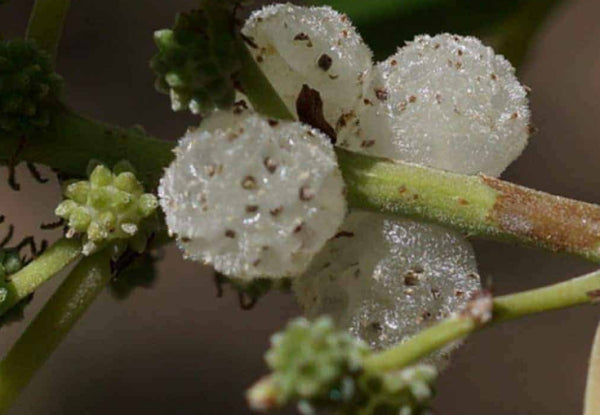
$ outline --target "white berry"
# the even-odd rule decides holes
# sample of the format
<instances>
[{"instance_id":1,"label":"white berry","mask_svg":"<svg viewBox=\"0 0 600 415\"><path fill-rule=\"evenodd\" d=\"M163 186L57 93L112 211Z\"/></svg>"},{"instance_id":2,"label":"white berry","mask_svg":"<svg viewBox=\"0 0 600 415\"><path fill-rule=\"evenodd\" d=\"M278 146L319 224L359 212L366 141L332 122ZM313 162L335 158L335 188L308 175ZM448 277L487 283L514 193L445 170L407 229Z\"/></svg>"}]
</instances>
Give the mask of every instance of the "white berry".
<instances>
[{"instance_id":1,"label":"white berry","mask_svg":"<svg viewBox=\"0 0 600 415\"><path fill-rule=\"evenodd\" d=\"M328 7L302 7L289 4L278 4L265 7L253 13L246 23L242 31L250 41L250 50L263 71L292 113L296 114L296 101L304 83L320 92L324 105L324 114L327 121L334 127L342 115L353 110L362 97L372 68L372 53L345 15L339 13Z\"/></svg>"},{"instance_id":2,"label":"white berry","mask_svg":"<svg viewBox=\"0 0 600 415\"><path fill-rule=\"evenodd\" d=\"M530 127L530 114L526 89L517 81L514 68L505 58L484 45L476 38L443 34L432 37L420 35L385 61L376 66L368 93L362 104L358 124L350 122L341 144L374 155L416 163L464 174L482 173L497 176L520 155L527 143Z\"/></svg>"},{"instance_id":3,"label":"white berry","mask_svg":"<svg viewBox=\"0 0 600 415\"><path fill-rule=\"evenodd\" d=\"M473 294L481 289L474 253L471 246L460 234L438 226L366 212L352 212L345 221L336 237L330 241L315 259L305 274L294 281L294 289L299 302L310 319L325 314L332 316L337 323L376 349L383 349L405 340L425 328L461 309ZM432 361L440 365L448 350L433 355Z\"/></svg>"},{"instance_id":4,"label":"white berry","mask_svg":"<svg viewBox=\"0 0 600 415\"><path fill-rule=\"evenodd\" d=\"M343 220L346 210L343 181L337 165L336 157L328 138L318 131L300 123L270 120L246 113L239 114L218 112L205 121L211 130L190 130L180 142L175 152L177 158L166 171L160 183L159 194L169 231L177 236L179 245L189 258L212 264L220 273L241 278L293 276L303 272L313 257L334 234Z\"/></svg>"}]
</instances>

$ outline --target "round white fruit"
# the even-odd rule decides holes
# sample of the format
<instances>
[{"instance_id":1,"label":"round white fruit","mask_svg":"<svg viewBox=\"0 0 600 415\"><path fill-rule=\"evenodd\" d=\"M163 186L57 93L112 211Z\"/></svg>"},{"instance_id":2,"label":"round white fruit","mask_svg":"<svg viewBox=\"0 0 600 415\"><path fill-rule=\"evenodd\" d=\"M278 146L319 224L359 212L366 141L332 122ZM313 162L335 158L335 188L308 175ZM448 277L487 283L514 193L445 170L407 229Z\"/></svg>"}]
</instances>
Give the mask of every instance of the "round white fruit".
<instances>
[{"instance_id":1,"label":"round white fruit","mask_svg":"<svg viewBox=\"0 0 600 415\"><path fill-rule=\"evenodd\" d=\"M497 176L518 157L526 145L530 131L530 114L526 89L517 81L514 68L505 58L484 45L477 38L443 34L432 37L420 35L385 61L376 66L368 93L361 105L358 119L352 118L341 138L341 145L370 154L425 165L436 168L466 174L482 173Z\"/></svg>"},{"instance_id":2,"label":"round white fruit","mask_svg":"<svg viewBox=\"0 0 600 415\"><path fill-rule=\"evenodd\" d=\"M320 92L324 105L324 114L327 121L334 127L342 115L353 110L362 98L367 85L372 67L372 53L345 15L339 13L328 7L302 7L289 4L278 4L265 7L253 13L241 31L248 38L250 51L291 112L296 114L296 101L304 83Z\"/></svg>"},{"instance_id":3,"label":"round white fruit","mask_svg":"<svg viewBox=\"0 0 600 415\"><path fill-rule=\"evenodd\" d=\"M159 187L160 202L165 214L169 231L176 236L180 247L189 258L212 264L216 270L228 276L242 278L294 276L303 272L313 257L334 234L343 220L346 210L343 181L337 165L336 157L328 138L318 131L300 123L269 120L245 111L234 112L218 112L205 121L209 129L190 130L180 141L175 151L176 159L166 170Z\"/></svg>"},{"instance_id":4,"label":"round white fruit","mask_svg":"<svg viewBox=\"0 0 600 415\"><path fill-rule=\"evenodd\" d=\"M301 305L310 319L320 315L330 315L340 327L344 327L376 349L384 349L403 341L425 328L458 311L467 304L470 298L481 289L474 253L470 244L459 234L439 226L377 214L361 212L351 212L335 238L329 241L304 275L294 281L294 290ZM447 353L448 349L434 355L431 361L441 365Z\"/></svg>"}]
</instances>

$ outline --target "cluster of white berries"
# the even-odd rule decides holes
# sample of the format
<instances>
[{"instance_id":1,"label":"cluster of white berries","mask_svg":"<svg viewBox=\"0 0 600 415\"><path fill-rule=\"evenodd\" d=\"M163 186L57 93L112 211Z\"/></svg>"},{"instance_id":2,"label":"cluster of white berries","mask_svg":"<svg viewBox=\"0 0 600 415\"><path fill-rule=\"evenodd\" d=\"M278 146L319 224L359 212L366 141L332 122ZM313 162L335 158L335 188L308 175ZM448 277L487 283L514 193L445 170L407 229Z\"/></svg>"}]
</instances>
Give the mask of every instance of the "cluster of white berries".
<instances>
[{"instance_id":1,"label":"cluster of white berries","mask_svg":"<svg viewBox=\"0 0 600 415\"><path fill-rule=\"evenodd\" d=\"M323 134L300 123L268 120L238 106L232 113L216 113L179 142L176 161L167 170L160 187L161 202L170 231L175 234L187 256L210 263L221 273L242 278L296 276L295 290L309 317L326 313L377 349L404 340L424 327L459 310L480 287L473 249L461 235L437 226L370 213L353 212L345 219L344 187L331 144ZM529 113L526 89L519 83L509 62L474 38L449 35L419 36L385 61L373 66L371 53L346 16L326 7L302 7L282 3L254 12L242 30L255 59L292 113L303 84L319 91L324 105L324 116L338 135L338 145L358 152L426 165L459 173L498 175L524 150L529 134Z\"/></svg>"},{"instance_id":2,"label":"cluster of white berries","mask_svg":"<svg viewBox=\"0 0 600 415\"><path fill-rule=\"evenodd\" d=\"M341 146L379 156L406 161L466 174L482 173L497 176L519 155L526 145L529 134L529 114L526 88L520 84L511 63L475 38L444 34L432 37L420 36L383 62L373 66L370 52L347 17L327 7L302 7L285 4L264 7L252 15L241 31L253 41L252 54L291 110L303 84L318 90L323 98L326 118L337 130Z\"/></svg>"}]
</instances>

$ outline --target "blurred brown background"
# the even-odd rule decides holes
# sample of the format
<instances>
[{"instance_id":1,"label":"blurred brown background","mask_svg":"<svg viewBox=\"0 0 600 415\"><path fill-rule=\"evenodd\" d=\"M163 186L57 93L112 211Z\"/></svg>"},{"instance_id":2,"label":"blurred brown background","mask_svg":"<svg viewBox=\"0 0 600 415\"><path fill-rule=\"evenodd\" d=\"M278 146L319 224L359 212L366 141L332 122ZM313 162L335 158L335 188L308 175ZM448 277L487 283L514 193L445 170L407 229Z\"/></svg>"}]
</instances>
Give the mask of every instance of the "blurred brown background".
<instances>
[{"instance_id":1,"label":"blurred brown background","mask_svg":"<svg viewBox=\"0 0 600 415\"><path fill-rule=\"evenodd\" d=\"M17 402L12 414L30 415L45 414L247 414L242 391L265 370L262 359L270 334L299 312L291 297L272 293L251 312L240 311L233 292L218 300L210 270L182 260L174 248L169 248L154 290L138 290L127 302L116 302L107 292L100 297ZM543 190L592 202L600 202L600 137L597 124L600 117L600 0L571 0L558 9L544 26L520 76L533 90L531 97L535 124L540 130L522 157L504 174L506 179ZM589 346L600 315L600 308L588 307L549 314L489 329L472 337L456 355L451 367L441 378L435 407L438 414L580 414ZM60 53L59 70L68 81L68 103L82 112L121 125L143 124L151 134L172 139L181 135L191 119L169 112L167 99L155 93L147 63L154 50L151 31L171 24L175 12L192 7L195 2L180 0L78 0L73 3ZM547 284L591 270L592 266L577 260L489 242L475 242L482 274L492 279L496 293L501 294ZM58 201L58 186L33 184L22 171L20 175L23 190L19 194L9 191L4 180L0 180L0 210L17 225L20 234L35 232L40 220L52 220L51 209ZM0 29L8 39L22 33L32 1L20 0L0 7ZM4 353L24 328L24 323L1 330L0 353ZM38 292L26 315L29 320L59 282L57 278Z\"/></svg>"}]
</instances>

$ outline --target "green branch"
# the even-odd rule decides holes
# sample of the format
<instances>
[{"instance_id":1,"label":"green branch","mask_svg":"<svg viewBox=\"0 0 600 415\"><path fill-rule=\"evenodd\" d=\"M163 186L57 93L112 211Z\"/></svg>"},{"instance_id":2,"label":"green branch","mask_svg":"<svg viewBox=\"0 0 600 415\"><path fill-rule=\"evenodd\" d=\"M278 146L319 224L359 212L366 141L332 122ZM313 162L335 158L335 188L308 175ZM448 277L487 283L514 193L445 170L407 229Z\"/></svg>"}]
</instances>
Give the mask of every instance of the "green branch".
<instances>
[{"instance_id":1,"label":"green branch","mask_svg":"<svg viewBox=\"0 0 600 415\"><path fill-rule=\"evenodd\" d=\"M337 149L338 158L348 189L348 200L352 207L389 213L437 223L457 229L470 236L520 243L557 252L566 252L600 263L600 206L546 194L485 176L470 176L455 174L407 163L395 162ZM112 165L123 159L129 160L137 169L139 179L150 189L156 188L163 170L172 160L174 143L151 138L138 129L125 129L108 125L82 117L64 110L57 118L51 127L26 144L19 156L20 160L43 164L71 175L84 177L90 159L95 158ZM6 137L1 139L8 145L0 147L0 163L8 163L18 145L18 139Z\"/></svg>"},{"instance_id":2,"label":"green branch","mask_svg":"<svg viewBox=\"0 0 600 415\"><path fill-rule=\"evenodd\" d=\"M27 28L26 37L29 40L34 40L38 46L50 54L53 64L56 60L56 54L59 42L62 34L64 22L70 6L70 0L36 0L31 13L29 23Z\"/></svg>"},{"instance_id":3,"label":"green branch","mask_svg":"<svg viewBox=\"0 0 600 415\"><path fill-rule=\"evenodd\" d=\"M155 188L162 174L162 170L171 162L173 143L153 138L136 128L126 129L109 125L83 117L63 109L55 118L50 126L25 144L24 148L18 154L18 161L25 161L47 165L62 172L75 177L85 177L88 165L91 159L97 159L111 167L125 158L137 169L136 176L150 189ZM0 149L0 163L7 164L19 146L18 138L3 135L0 140L3 144Z\"/></svg>"},{"instance_id":4,"label":"green branch","mask_svg":"<svg viewBox=\"0 0 600 415\"><path fill-rule=\"evenodd\" d=\"M0 413L5 413L16 399L22 390L29 382L35 373L44 363L58 346L70 330L102 290L111 278L110 264L108 251L104 251L83 259L66 279L33 321L0 364Z\"/></svg>"},{"instance_id":5,"label":"green branch","mask_svg":"<svg viewBox=\"0 0 600 415\"><path fill-rule=\"evenodd\" d=\"M538 313L570 307L594 302L600 295L600 270L593 273L555 285L511 295L496 297L491 305L491 319L485 319L478 313L468 309L464 312L445 320L434 326L421 332L400 345L384 351L373 354L365 361L365 368L374 371L385 371L398 370L419 360L434 351L446 345L480 329L491 325ZM472 306L476 307L478 302L474 302Z\"/></svg>"},{"instance_id":6,"label":"green branch","mask_svg":"<svg viewBox=\"0 0 600 415\"><path fill-rule=\"evenodd\" d=\"M456 229L470 236L513 242L542 248L550 251L570 253L594 262L600 262L600 206L548 194L485 176L468 176L445 172L411 164L390 161L338 150L338 158L348 189L348 198L350 205L359 208L400 215L437 223Z\"/></svg>"},{"instance_id":7,"label":"green branch","mask_svg":"<svg viewBox=\"0 0 600 415\"><path fill-rule=\"evenodd\" d=\"M8 291L8 295L5 301L0 304L0 315L2 315L20 301L35 291L38 287L78 258L81 252L81 245L79 240L62 238L50 247L44 253L18 272L10 276L10 281L7 287Z\"/></svg>"}]
</instances>

